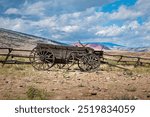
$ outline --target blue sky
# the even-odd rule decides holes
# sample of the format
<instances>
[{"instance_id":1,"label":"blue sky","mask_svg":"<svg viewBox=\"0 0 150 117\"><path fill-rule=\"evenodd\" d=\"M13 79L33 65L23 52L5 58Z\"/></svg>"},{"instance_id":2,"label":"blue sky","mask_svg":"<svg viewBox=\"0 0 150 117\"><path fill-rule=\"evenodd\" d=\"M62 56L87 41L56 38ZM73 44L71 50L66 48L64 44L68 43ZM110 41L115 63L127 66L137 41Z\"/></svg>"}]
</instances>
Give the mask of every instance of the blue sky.
<instances>
[{"instance_id":1,"label":"blue sky","mask_svg":"<svg viewBox=\"0 0 150 117\"><path fill-rule=\"evenodd\" d=\"M139 47L150 46L150 13L149 15L150 7L150 0L0 0L0 28L4 28L26 33L38 36L40 36L59 41L64 42L77 42L79 39L83 42L110 42L130 47Z\"/></svg>"}]
</instances>

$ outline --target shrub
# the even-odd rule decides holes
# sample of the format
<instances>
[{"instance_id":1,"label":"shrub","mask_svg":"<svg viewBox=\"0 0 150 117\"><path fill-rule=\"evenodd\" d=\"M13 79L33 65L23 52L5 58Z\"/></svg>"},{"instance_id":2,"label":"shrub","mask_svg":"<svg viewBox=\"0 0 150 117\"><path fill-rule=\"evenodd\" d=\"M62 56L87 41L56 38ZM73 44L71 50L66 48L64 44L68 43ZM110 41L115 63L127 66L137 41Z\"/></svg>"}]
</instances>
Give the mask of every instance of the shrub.
<instances>
[{"instance_id":1,"label":"shrub","mask_svg":"<svg viewBox=\"0 0 150 117\"><path fill-rule=\"evenodd\" d=\"M34 100L38 99L36 100L42 100L47 99L47 95L48 96L46 92L47 91L41 90L40 90L31 86L30 86L27 91L26 94L27 92L27 97L32 100L36 99Z\"/></svg>"}]
</instances>

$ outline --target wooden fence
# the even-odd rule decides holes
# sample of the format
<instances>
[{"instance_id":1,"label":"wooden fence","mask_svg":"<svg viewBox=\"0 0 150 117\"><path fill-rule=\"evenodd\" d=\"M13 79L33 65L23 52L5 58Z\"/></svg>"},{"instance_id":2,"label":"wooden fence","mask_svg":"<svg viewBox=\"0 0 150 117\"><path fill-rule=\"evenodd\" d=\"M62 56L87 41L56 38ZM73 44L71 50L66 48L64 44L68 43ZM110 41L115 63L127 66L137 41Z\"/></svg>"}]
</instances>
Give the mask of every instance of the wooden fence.
<instances>
[{"instance_id":1,"label":"wooden fence","mask_svg":"<svg viewBox=\"0 0 150 117\"><path fill-rule=\"evenodd\" d=\"M116 62L116 64L132 65L137 66L142 66L149 65L150 67L150 58L146 58L139 56L132 56L122 55L118 55L105 53L104 54L103 60L108 62L109 61Z\"/></svg>"},{"instance_id":2,"label":"wooden fence","mask_svg":"<svg viewBox=\"0 0 150 117\"><path fill-rule=\"evenodd\" d=\"M4 50L8 52L9 53L0 53L0 56L5 58L2 60L0 60L0 64L1 62L3 67L5 64L32 64L29 62L29 53L32 51L30 50L20 49L6 48L0 48L0 50ZM15 57L20 58L28 58L27 60L28 60L28 61L15 60L13 58L17 58ZM21 55L22 52L27 52L28 54L28 55ZM12 54L12 52L18 52L21 54ZM8 60L8 58L12 58L11 60Z\"/></svg>"},{"instance_id":3,"label":"wooden fence","mask_svg":"<svg viewBox=\"0 0 150 117\"><path fill-rule=\"evenodd\" d=\"M5 48L0 48L0 52L1 50L5 50L6 52L6 49L8 53L0 53L0 56L3 57L3 60L0 60L0 64L1 62L3 67L6 64L32 64L29 62L29 53L32 51L30 50L21 49ZM138 66L143 66L147 65L150 66L150 58L146 58L137 56L131 56L123 55L119 55L104 53L103 57L102 59L103 63L107 63L111 62L111 61L116 63L117 64L131 65ZM27 61L16 60L12 59L14 60L8 60L8 58L28 58L28 59L26 59ZM19 54L14 54L11 52L19 52ZM24 53L22 56L21 52L22 53L26 52L27 54L25 55Z\"/></svg>"}]
</instances>

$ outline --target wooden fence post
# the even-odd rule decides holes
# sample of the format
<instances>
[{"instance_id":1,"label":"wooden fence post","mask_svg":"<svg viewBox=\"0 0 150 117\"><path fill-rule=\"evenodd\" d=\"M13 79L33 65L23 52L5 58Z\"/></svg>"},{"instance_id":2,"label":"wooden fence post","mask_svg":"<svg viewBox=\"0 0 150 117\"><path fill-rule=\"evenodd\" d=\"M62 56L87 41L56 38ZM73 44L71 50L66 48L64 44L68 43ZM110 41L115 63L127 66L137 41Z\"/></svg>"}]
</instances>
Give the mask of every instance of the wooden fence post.
<instances>
[{"instance_id":1,"label":"wooden fence post","mask_svg":"<svg viewBox=\"0 0 150 117\"><path fill-rule=\"evenodd\" d=\"M119 63L120 62L123 57L124 56L120 56L120 59L116 62Z\"/></svg>"},{"instance_id":2,"label":"wooden fence post","mask_svg":"<svg viewBox=\"0 0 150 117\"><path fill-rule=\"evenodd\" d=\"M135 65L135 67L139 66L140 64L141 66L140 57L139 58L138 56L137 61Z\"/></svg>"},{"instance_id":3,"label":"wooden fence post","mask_svg":"<svg viewBox=\"0 0 150 117\"><path fill-rule=\"evenodd\" d=\"M3 68L7 60L10 55L10 54L13 50L14 49L10 48L7 50L9 51L3 63L2 62L2 66Z\"/></svg>"}]
</instances>

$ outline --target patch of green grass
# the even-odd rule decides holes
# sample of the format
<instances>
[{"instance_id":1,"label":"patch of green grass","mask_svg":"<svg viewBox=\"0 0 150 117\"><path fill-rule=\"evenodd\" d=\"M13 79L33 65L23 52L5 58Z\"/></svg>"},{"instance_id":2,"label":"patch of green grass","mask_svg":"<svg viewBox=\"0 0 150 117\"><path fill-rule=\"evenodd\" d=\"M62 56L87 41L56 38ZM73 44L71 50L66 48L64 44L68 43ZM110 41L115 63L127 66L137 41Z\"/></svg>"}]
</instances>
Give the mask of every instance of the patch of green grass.
<instances>
[{"instance_id":1,"label":"patch of green grass","mask_svg":"<svg viewBox=\"0 0 150 117\"><path fill-rule=\"evenodd\" d=\"M5 66L0 68L0 74L6 76L14 76L19 77L28 76L36 73L33 72L33 67L30 65L19 65L13 64L15 65L10 65L6 64Z\"/></svg>"},{"instance_id":2,"label":"patch of green grass","mask_svg":"<svg viewBox=\"0 0 150 117\"><path fill-rule=\"evenodd\" d=\"M20 76L24 75L25 70L27 69L31 69L31 65L19 64L20 65L16 64L5 64L2 68L2 62L0 65L1 69L0 67L0 74L3 75L7 75L5 76L9 75L18 76L19 75ZM17 57L14 58L8 57L7 61L8 59L8 61L11 60L15 60L25 62L25 61L29 61L29 59L25 58L15 58ZM4 56L0 57L0 60L5 60L6 57L2 57Z\"/></svg>"},{"instance_id":3,"label":"patch of green grass","mask_svg":"<svg viewBox=\"0 0 150 117\"><path fill-rule=\"evenodd\" d=\"M27 91L26 93L28 98L28 99L33 100L43 100L48 99L48 94L45 90L41 90L36 88L32 86L30 86Z\"/></svg>"},{"instance_id":4,"label":"patch of green grass","mask_svg":"<svg viewBox=\"0 0 150 117\"><path fill-rule=\"evenodd\" d=\"M2 56L0 56L0 60L5 60L6 57Z\"/></svg>"},{"instance_id":5,"label":"patch of green grass","mask_svg":"<svg viewBox=\"0 0 150 117\"><path fill-rule=\"evenodd\" d=\"M19 70L25 70L25 66L17 65L16 66L15 64L14 69L18 71Z\"/></svg>"}]
</instances>

